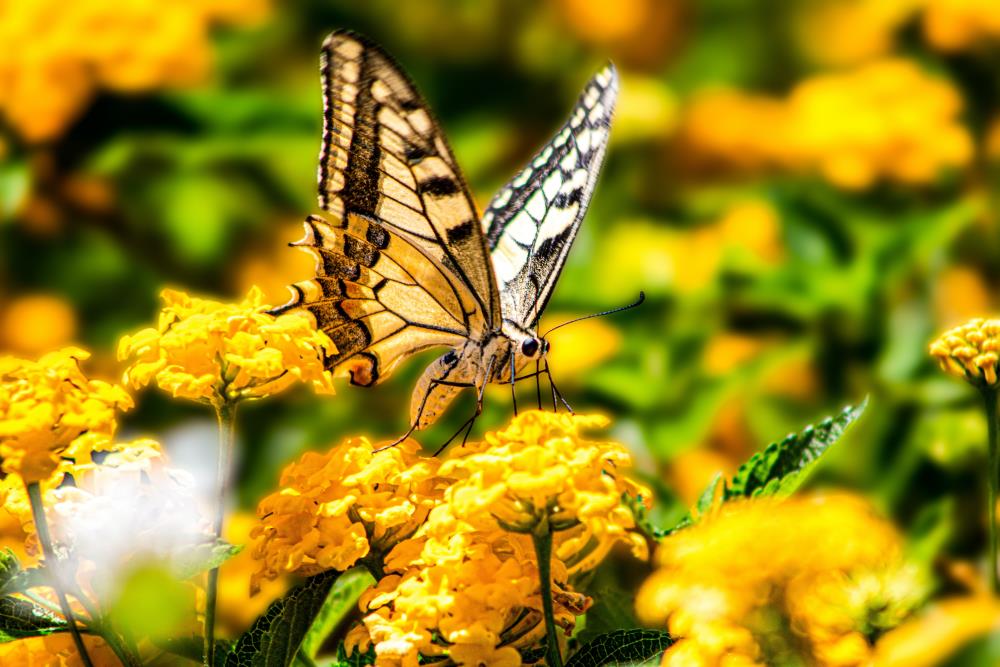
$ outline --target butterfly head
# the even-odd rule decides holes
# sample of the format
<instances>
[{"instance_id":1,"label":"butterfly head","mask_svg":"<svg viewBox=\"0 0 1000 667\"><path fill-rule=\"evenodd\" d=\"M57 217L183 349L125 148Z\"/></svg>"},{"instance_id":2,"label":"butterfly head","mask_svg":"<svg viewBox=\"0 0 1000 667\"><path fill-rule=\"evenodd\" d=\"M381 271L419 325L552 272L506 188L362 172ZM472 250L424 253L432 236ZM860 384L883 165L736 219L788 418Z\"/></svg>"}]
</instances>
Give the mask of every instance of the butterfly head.
<instances>
[{"instance_id":1,"label":"butterfly head","mask_svg":"<svg viewBox=\"0 0 1000 667\"><path fill-rule=\"evenodd\" d=\"M529 359L539 359L545 356L549 349L549 343L544 338L536 337L530 337L522 340L520 347L520 354Z\"/></svg>"}]
</instances>

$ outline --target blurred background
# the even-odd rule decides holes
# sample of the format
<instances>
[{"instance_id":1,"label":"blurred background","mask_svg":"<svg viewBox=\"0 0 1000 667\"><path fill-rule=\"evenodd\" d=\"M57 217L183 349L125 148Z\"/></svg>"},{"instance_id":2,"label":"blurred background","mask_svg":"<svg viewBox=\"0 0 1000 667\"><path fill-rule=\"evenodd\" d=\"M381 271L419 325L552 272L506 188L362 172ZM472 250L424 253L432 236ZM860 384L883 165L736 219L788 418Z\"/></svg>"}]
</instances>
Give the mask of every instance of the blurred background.
<instances>
[{"instance_id":1,"label":"blurred background","mask_svg":"<svg viewBox=\"0 0 1000 667\"><path fill-rule=\"evenodd\" d=\"M925 350L943 328L997 312L1000 251L995 202L1000 173L1000 9L993 0L669 0L427 0L416 2L180 0L36 0L0 4L0 349L28 357L73 342L93 350L90 373L118 378L117 337L154 321L164 285L232 300L259 284L274 305L287 300L285 284L311 276L311 258L285 246L300 236L302 217L317 210L315 180L321 121L318 46L333 28L356 28L384 46L411 74L441 121L480 206L558 129L588 78L609 58L621 70L622 86L606 164L597 191L542 326L627 303L644 289L647 303L627 313L568 326L552 336L551 366L558 385L574 408L613 416L613 435L634 449L642 475L657 488L659 519L678 518L718 471L729 473L761 446L870 395L868 414L827 459L812 484L860 489L919 540L931 535L946 558L976 554L984 544L979 474L985 460L985 425L973 390L937 371ZM282 466L308 448L326 448L348 434L396 436L406 428L411 385L433 355L409 363L377 389L342 386L335 397L317 398L306 391L245 408L242 413L238 504L249 511L275 486ZM183 460L187 450L214 447L214 422L202 407L169 401L154 389L125 420L125 434L156 434ZM468 397L420 441L436 449L473 409ZM509 391L498 386L476 431L505 422L511 412Z\"/></svg>"}]
</instances>

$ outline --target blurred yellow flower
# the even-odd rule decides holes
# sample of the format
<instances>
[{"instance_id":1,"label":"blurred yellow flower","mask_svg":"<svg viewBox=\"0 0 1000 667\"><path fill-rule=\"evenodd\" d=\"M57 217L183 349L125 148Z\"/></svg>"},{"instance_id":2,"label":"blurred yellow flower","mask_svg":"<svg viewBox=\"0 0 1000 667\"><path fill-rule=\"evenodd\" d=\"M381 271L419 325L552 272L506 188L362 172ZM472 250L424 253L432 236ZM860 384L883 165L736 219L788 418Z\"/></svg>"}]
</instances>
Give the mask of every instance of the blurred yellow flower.
<instances>
[{"instance_id":1,"label":"blurred yellow flower","mask_svg":"<svg viewBox=\"0 0 1000 667\"><path fill-rule=\"evenodd\" d=\"M614 355L621 346L622 338L619 329L599 319L591 319L579 322L559 330L550 341L550 349L546 356L548 362L559 377L566 377L569 382L581 376L583 372L596 366ZM555 323L568 321L580 315L560 313L546 316L547 321Z\"/></svg>"},{"instance_id":2,"label":"blurred yellow flower","mask_svg":"<svg viewBox=\"0 0 1000 667\"><path fill-rule=\"evenodd\" d=\"M250 579L257 566L250 543L252 530L259 522L254 514L246 512L237 512L227 515L224 533L225 541L235 545L246 545L242 551L224 562L220 569L217 609L217 621L227 637L235 637L248 629L270 604L286 592L290 583L288 577L280 576L276 579L259 582L260 587L255 595L250 596Z\"/></svg>"},{"instance_id":3,"label":"blurred yellow flower","mask_svg":"<svg viewBox=\"0 0 1000 667\"><path fill-rule=\"evenodd\" d=\"M313 574L329 569L346 570L373 552L377 562L399 542L415 533L442 495L445 483L438 475L438 459L421 455L419 446L413 439L379 452L366 438L352 438L324 454L308 452L284 470L280 482L281 489L263 499L258 506L257 514L261 522L250 533L255 540L252 553L260 569L250 577L252 589L256 591L264 579L274 579L284 573Z\"/></svg>"},{"instance_id":4,"label":"blurred yellow flower","mask_svg":"<svg viewBox=\"0 0 1000 667\"><path fill-rule=\"evenodd\" d=\"M686 17L688 3L684 1L663 2L656 0L555 0L555 4L571 33L585 43L596 45L616 61L627 65L644 66L654 66L662 64L665 55L677 45Z\"/></svg>"},{"instance_id":5,"label":"blurred yellow flower","mask_svg":"<svg viewBox=\"0 0 1000 667\"><path fill-rule=\"evenodd\" d=\"M960 648L973 639L1000 630L1000 605L995 598L985 595L975 597L946 599L933 603L926 611L887 633L877 642L872 667L931 667L942 664Z\"/></svg>"},{"instance_id":6,"label":"blurred yellow flower","mask_svg":"<svg viewBox=\"0 0 1000 667\"><path fill-rule=\"evenodd\" d=\"M282 391L297 380L307 381L320 393L333 393L332 377L324 368L324 358L335 351L332 341L317 329L309 315L295 312L274 317L267 312L270 306L263 304L261 292L254 287L240 304L228 304L197 298L172 290L164 290L161 295L164 303L157 328L148 328L121 339L118 349L119 360L134 359L125 373L125 382L136 388L154 382L174 396L217 405L244 399L264 397Z\"/></svg>"},{"instance_id":7,"label":"blurred yellow flower","mask_svg":"<svg viewBox=\"0 0 1000 667\"><path fill-rule=\"evenodd\" d=\"M246 23L260 20L268 10L269 0L175 0L166 4L152 0L82 0L68 4L54 0L0 2L0 44L5 45L0 56L0 111L25 139L33 142L55 139L74 120L99 88L130 92L194 84L205 79L211 64L209 29L215 23Z\"/></svg>"},{"instance_id":8,"label":"blurred yellow flower","mask_svg":"<svg viewBox=\"0 0 1000 667\"><path fill-rule=\"evenodd\" d=\"M964 325L948 330L930 344L929 351L945 372L968 381L975 386L982 388L1000 386L997 373L1000 368L1000 319L973 319Z\"/></svg>"},{"instance_id":9,"label":"blurred yellow flower","mask_svg":"<svg viewBox=\"0 0 1000 667\"><path fill-rule=\"evenodd\" d=\"M746 199L737 202L727 208L722 217L717 223L723 240L732 249L747 253L758 262L769 265L776 265L784 258L784 249L779 214L769 202L757 199Z\"/></svg>"},{"instance_id":10,"label":"blurred yellow flower","mask_svg":"<svg viewBox=\"0 0 1000 667\"><path fill-rule=\"evenodd\" d=\"M275 225L273 233L269 233L266 242L254 248L239 260L235 269L235 280L237 289L241 292L247 292L256 286L260 288L264 300L269 303L286 303L290 297L289 285L308 279L315 274L315 259L311 253L299 252L288 252L287 240L302 237L302 220L298 219L293 223Z\"/></svg>"},{"instance_id":11,"label":"blurred yellow flower","mask_svg":"<svg viewBox=\"0 0 1000 667\"><path fill-rule=\"evenodd\" d=\"M708 341L703 351L703 366L707 375L717 377L728 375L739 367L759 356L767 347L767 341L760 337L730 332L720 332L711 337Z\"/></svg>"},{"instance_id":12,"label":"blurred yellow flower","mask_svg":"<svg viewBox=\"0 0 1000 667\"><path fill-rule=\"evenodd\" d=\"M694 526L667 537L655 555L659 568L640 588L635 605L641 621L667 627L678 640L663 656L663 665L771 664L864 665L871 656L870 639L898 624L919 601L925 587L919 573L903 560L901 538L891 524L875 516L865 502L845 494L797 498L781 502L771 498L727 503Z\"/></svg>"},{"instance_id":13,"label":"blurred yellow flower","mask_svg":"<svg viewBox=\"0 0 1000 667\"><path fill-rule=\"evenodd\" d=\"M76 334L77 326L76 314L72 305L62 297L48 294L30 294L11 299L0 312L0 344L10 353L32 356L39 355L47 351L65 346L71 342Z\"/></svg>"},{"instance_id":14,"label":"blurred yellow flower","mask_svg":"<svg viewBox=\"0 0 1000 667\"><path fill-rule=\"evenodd\" d=\"M896 31L908 21L928 0L820 0L804 4L802 13L797 22L797 36L800 47L818 64L837 66L851 65L888 53L894 46Z\"/></svg>"},{"instance_id":15,"label":"blurred yellow flower","mask_svg":"<svg viewBox=\"0 0 1000 667\"><path fill-rule=\"evenodd\" d=\"M945 80L929 76L913 63L902 59L888 59L866 64L850 71L817 75L798 84L784 100L727 90L704 92L693 100L682 126L685 143L697 157L742 169L772 168L815 171L836 186L847 189L864 189L883 179L909 184L933 183L941 170L966 167L972 157L972 142L967 129L958 122L963 102L954 87Z\"/></svg>"},{"instance_id":16,"label":"blurred yellow flower","mask_svg":"<svg viewBox=\"0 0 1000 667\"><path fill-rule=\"evenodd\" d=\"M678 105L675 97L667 85L659 79L623 72L621 87L615 110L616 130L611 139L614 143L637 142L646 142L670 135L676 127L678 116Z\"/></svg>"},{"instance_id":17,"label":"blurred yellow flower","mask_svg":"<svg viewBox=\"0 0 1000 667\"><path fill-rule=\"evenodd\" d=\"M8 642L0 644L0 664L24 667L82 667L83 663L74 645L70 634L63 632L41 637L35 637ZM83 638L87 651L96 667L119 665L120 661L111 648L98 636L86 634Z\"/></svg>"},{"instance_id":18,"label":"blurred yellow flower","mask_svg":"<svg viewBox=\"0 0 1000 667\"><path fill-rule=\"evenodd\" d=\"M694 505L702 493L718 474L722 474L728 477L736 472L737 464L729 457L706 447L693 447L676 455L668 464L665 476L669 487L687 507Z\"/></svg>"},{"instance_id":19,"label":"blurred yellow flower","mask_svg":"<svg viewBox=\"0 0 1000 667\"><path fill-rule=\"evenodd\" d=\"M55 471L60 462L60 454L82 435L112 437L116 426L115 411L132 407L132 400L121 387L86 377L78 364L89 357L89 353L77 348L67 348L41 357L37 362L9 357L0 358L0 451L4 472L17 475L27 484L45 479Z\"/></svg>"},{"instance_id":20,"label":"blurred yellow flower","mask_svg":"<svg viewBox=\"0 0 1000 667\"><path fill-rule=\"evenodd\" d=\"M925 36L932 45L944 51L953 51L965 49L983 40L1000 38L1000 14L995 0L925 0L926 6L923 18L923 27Z\"/></svg>"},{"instance_id":21,"label":"blurred yellow flower","mask_svg":"<svg viewBox=\"0 0 1000 667\"><path fill-rule=\"evenodd\" d=\"M974 318L980 313L993 311L994 301L990 288L980 271L968 266L951 266L944 269L933 284L934 296L934 307L937 323L942 326L953 326Z\"/></svg>"}]
</instances>

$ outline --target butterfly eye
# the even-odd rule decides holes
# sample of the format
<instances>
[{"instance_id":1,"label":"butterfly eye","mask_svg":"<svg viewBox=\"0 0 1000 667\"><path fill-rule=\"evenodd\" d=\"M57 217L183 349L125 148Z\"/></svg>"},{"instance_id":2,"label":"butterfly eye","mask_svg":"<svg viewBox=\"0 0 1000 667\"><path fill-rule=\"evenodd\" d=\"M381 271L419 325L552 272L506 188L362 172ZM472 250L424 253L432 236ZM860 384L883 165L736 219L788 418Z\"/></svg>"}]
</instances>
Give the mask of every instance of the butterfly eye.
<instances>
[{"instance_id":1,"label":"butterfly eye","mask_svg":"<svg viewBox=\"0 0 1000 667\"><path fill-rule=\"evenodd\" d=\"M535 338L531 338L523 341L521 347L522 354L528 357L532 357L539 351L539 341Z\"/></svg>"}]
</instances>

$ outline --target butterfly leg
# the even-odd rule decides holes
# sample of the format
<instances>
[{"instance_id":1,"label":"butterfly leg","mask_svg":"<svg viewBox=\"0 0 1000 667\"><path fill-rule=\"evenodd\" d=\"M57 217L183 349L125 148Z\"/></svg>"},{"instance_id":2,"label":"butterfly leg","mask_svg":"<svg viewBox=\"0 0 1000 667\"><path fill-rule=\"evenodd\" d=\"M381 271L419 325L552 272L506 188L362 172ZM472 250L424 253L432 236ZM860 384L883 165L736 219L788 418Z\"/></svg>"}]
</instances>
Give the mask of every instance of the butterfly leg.
<instances>
[{"instance_id":1,"label":"butterfly leg","mask_svg":"<svg viewBox=\"0 0 1000 667\"><path fill-rule=\"evenodd\" d=\"M516 417L518 413L517 401L515 387L515 383L518 378L515 377L515 354L512 349L510 356L510 383L514 416Z\"/></svg>"},{"instance_id":2,"label":"butterfly leg","mask_svg":"<svg viewBox=\"0 0 1000 667\"><path fill-rule=\"evenodd\" d=\"M548 363L546 362L544 372L548 377L552 394L553 410L554 412L558 412L556 400L562 403L570 414L575 414L572 408L558 389L552 377Z\"/></svg>"},{"instance_id":3,"label":"butterfly leg","mask_svg":"<svg viewBox=\"0 0 1000 667\"><path fill-rule=\"evenodd\" d=\"M483 409L484 395L487 382L485 378L491 377L496 358L492 356L482 381L478 383L477 394L477 401L476 410L444 444L435 451L434 456L439 455L464 429L465 431L462 442L462 447L466 444L475 422L482 413Z\"/></svg>"},{"instance_id":4,"label":"butterfly leg","mask_svg":"<svg viewBox=\"0 0 1000 667\"><path fill-rule=\"evenodd\" d=\"M536 369L535 373L536 383L536 390L537 404L538 410L542 410L542 403L540 379L541 374L540 365L540 360L536 360Z\"/></svg>"},{"instance_id":5,"label":"butterfly leg","mask_svg":"<svg viewBox=\"0 0 1000 667\"><path fill-rule=\"evenodd\" d=\"M417 429L429 399L433 393L434 389L439 386L450 387L458 389L463 389L475 386L474 383L443 380L437 379L431 379L416 414L416 417L412 421L410 426L404 434L391 443L375 450L377 452L394 447L402 442L412 435Z\"/></svg>"}]
</instances>

